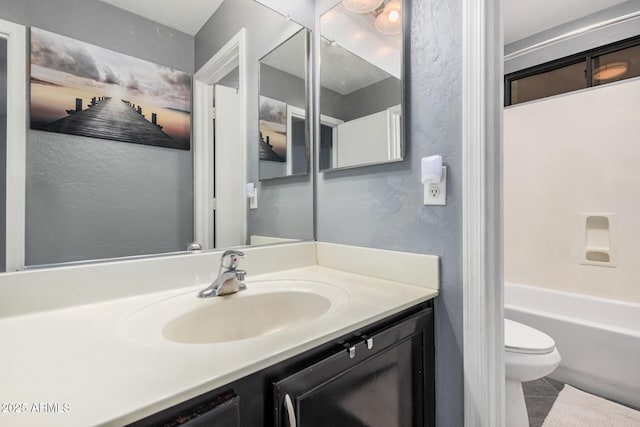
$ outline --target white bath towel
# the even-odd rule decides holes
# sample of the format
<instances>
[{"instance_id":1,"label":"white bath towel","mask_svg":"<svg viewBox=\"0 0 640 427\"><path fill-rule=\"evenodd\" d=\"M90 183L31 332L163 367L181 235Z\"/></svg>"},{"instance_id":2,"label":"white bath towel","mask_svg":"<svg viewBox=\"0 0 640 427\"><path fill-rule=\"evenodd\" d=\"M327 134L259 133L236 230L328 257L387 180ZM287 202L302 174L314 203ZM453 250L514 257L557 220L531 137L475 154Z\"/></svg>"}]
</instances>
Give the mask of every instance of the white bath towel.
<instances>
[{"instance_id":1,"label":"white bath towel","mask_svg":"<svg viewBox=\"0 0 640 427\"><path fill-rule=\"evenodd\" d=\"M612 402L576 389L568 385L565 385L544 422L542 427L640 427L640 412L630 408Z\"/></svg>"}]
</instances>

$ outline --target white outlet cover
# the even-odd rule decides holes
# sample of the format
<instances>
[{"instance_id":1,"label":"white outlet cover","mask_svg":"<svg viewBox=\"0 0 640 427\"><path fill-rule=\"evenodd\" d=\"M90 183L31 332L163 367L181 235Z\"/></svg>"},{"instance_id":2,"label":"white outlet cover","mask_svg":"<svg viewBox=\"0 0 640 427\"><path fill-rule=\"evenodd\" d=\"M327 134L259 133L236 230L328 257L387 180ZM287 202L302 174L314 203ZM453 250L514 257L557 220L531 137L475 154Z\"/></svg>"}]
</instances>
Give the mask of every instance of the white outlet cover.
<instances>
[{"instance_id":1,"label":"white outlet cover","mask_svg":"<svg viewBox=\"0 0 640 427\"><path fill-rule=\"evenodd\" d=\"M446 193L447 171L447 167L443 165L442 180L438 183L424 183L424 205L446 205ZM433 196L433 190L435 189L439 190L437 195Z\"/></svg>"}]
</instances>

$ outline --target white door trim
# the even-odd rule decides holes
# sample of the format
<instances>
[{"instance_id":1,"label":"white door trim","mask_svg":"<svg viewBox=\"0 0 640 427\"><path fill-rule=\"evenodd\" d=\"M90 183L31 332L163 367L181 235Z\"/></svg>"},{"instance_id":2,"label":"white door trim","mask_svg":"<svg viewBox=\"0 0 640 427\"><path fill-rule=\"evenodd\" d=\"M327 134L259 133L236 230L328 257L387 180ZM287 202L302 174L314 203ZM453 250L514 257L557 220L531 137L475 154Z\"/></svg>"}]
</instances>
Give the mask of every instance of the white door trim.
<instances>
[{"instance_id":1,"label":"white door trim","mask_svg":"<svg viewBox=\"0 0 640 427\"><path fill-rule=\"evenodd\" d=\"M501 0L464 0L463 5L463 190L463 329L465 427L505 427L504 402L505 388L504 365L504 331L502 229L502 118L503 46Z\"/></svg>"},{"instance_id":2,"label":"white door trim","mask_svg":"<svg viewBox=\"0 0 640 427\"><path fill-rule=\"evenodd\" d=\"M25 259L25 236L26 140L27 114L26 95L27 74L26 67L27 60L26 53L26 27L3 20L0 20L0 38L7 39L7 136L6 161L6 272L15 271L24 269Z\"/></svg>"},{"instance_id":3,"label":"white door trim","mask_svg":"<svg viewBox=\"0 0 640 427\"><path fill-rule=\"evenodd\" d=\"M238 155L241 160L243 181L242 188L246 188L246 159L247 127L246 116L247 101L246 30L243 28L220 49L211 59L194 74L193 151L194 173L194 240L200 243L204 249L213 249L213 243L210 238L213 234L213 189L214 169L213 154L211 144L213 132L213 124L209 114L212 98L211 86L224 77L235 68L239 66L239 88L241 116L240 121L242 144L238 144L239 148ZM246 215L242 215L243 240L246 240Z\"/></svg>"}]
</instances>

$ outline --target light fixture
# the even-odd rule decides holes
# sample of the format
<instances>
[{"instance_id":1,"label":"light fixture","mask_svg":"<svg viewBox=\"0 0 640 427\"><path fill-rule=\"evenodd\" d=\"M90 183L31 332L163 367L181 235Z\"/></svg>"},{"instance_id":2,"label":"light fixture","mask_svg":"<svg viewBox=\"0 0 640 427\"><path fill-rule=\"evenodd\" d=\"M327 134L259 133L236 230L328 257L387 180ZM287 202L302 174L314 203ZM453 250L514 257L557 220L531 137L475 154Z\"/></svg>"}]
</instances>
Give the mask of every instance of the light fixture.
<instances>
[{"instance_id":1,"label":"light fixture","mask_svg":"<svg viewBox=\"0 0 640 427\"><path fill-rule=\"evenodd\" d=\"M375 26L378 31L384 34L391 35L400 34L402 27L402 8L400 0L390 0L385 6L383 11L379 14L375 20Z\"/></svg>"},{"instance_id":2,"label":"light fixture","mask_svg":"<svg viewBox=\"0 0 640 427\"><path fill-rule=\"evenodd\" d=\"M343 0L343 4L346 9L352 12L357 13L363 14L372 12L378 8L382 4L384 0Z\"/></svg>"},{"instance_id":3,"label":"light fixture","mask_svg":"<svg viewBox=\"0 0 640 427\"><path fill-rule=\"evenodd\" d=\"M624 74L628 71L629 65L628 61L618 61L614 62L608 63L599 67L594 71L593 76L593 80L607 80L615 78L620 76Z\"/></svg>"}]
</instances>

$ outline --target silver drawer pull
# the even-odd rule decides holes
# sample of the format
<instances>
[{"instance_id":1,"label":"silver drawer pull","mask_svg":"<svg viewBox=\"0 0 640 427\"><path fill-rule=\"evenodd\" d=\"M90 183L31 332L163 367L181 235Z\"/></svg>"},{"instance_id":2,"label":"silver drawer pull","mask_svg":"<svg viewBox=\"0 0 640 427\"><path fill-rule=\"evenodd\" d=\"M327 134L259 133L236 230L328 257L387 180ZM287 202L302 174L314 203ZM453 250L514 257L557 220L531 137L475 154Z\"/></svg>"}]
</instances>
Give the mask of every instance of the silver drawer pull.
<instances>
[{"instance_id":1,"label":"silver drawer pull","mask_svg":"<svg viewBox=\"0 0 640 427\"><path fill-rule=\"evenodd\" d=\"M290 394L286 394L284 399L285 407L287 414L289 423L289 427L296 427L297 425L295 413L292 401L289 395Z\"/></svg>"},{"instance_id":2,"label":"silver drawer pull","mask_svg":"<svg viewBox=\"0 0 640 427\"><path fill-rule=\"evenodd\" d=\"M373 338L370 338L366 339L366 345L369 350L373 349Z\"/></svg>"},{"instance_id":3,"label":"silver drawer pull","mask_svg":"<svg viewBox=\"0 0 640 427\"><path fill-rule=\"evenodd\" d=\"M356 346L353 346L348 349L349 358L351 359L355 358L356 354Z\"/></svg>"}]
</instances>

